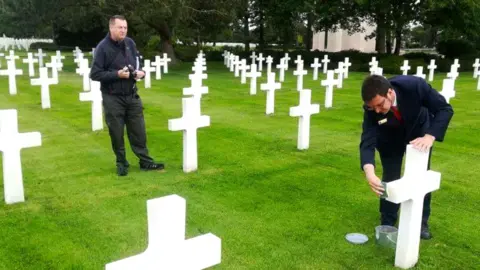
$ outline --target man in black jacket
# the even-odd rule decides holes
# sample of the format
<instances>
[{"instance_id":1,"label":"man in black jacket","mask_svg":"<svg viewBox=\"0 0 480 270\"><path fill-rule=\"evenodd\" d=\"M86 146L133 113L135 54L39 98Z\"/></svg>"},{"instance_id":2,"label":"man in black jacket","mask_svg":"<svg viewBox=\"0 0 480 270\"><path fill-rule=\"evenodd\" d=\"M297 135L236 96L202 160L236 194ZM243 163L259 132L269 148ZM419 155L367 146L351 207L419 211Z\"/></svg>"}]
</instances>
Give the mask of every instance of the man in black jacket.
<instances>
[{"instance_id":1,"label":"man in black jacket","mask_svg":"<svg viewBox=\"0 0 480 270\"><path fill-rule=\"evenodd\" d=\"M365 104L364 108L363 131L361 136L360 151L361 167L364 171L369 184L373 192L380 196L384 191L381 181L375 174L375 148L379 152L383 170L382 181L388 182L400 179L402 163L407 144L412 144L413 147L422 151L429 151L430 156L434 140L442 142L453 114L453 109L446 101L444 97L435 90L423 79L412 76L397 76L388 80L382 76L373 75L366 78L363 83L362 90L362 98ZM381 225L394 226L397 221L399 205L380 198ZM432 238L428 225L430 210L431 192L425 196L422 220L421 239L428 239ZM428 167L430 168L430 157Z\"/></svg>"},{"instance_id":2,"label":"man in black jacket","mask_svg":"<svg viewBox=\"0 0 480 270\"><path fill-rule=\"evenodd\" d=\"M126 125L129 141L132 149L140 161L140 168L143 170L163 170L165 165L157 163L149 156L146 144L146 135L142 101L137 93L136 80L143 78L146 74L140 70L140 66L137 60L136 46L133 40L127 37L127 24L126 19L122 16L117 15L110 18L109 25L109 32L105 38L97 45L91 70L90 76L92 80L100 81L106 120L109 130L113 150L116 156L117 171L118 175L123 176L127 175L129 164L126 158L124 142L124 130Z\"/></svg>"}]
</instances>

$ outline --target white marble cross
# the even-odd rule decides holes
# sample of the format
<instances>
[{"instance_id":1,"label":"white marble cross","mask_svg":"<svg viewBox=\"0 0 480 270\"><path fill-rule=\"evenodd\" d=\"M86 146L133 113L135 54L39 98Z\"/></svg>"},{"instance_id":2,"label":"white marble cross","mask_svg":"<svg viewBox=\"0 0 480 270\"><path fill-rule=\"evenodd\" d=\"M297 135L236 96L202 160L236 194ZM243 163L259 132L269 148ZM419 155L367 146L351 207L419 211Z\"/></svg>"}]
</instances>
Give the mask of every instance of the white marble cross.
<instances>
[{"instance_id":1,"label":"white marble cross","mask_svg":"<svg viewBox=\"0 0 480 270\"><path fill-rule=\"evenodd\" d=\"M35 76L35 70L34 63L38 63L38 59L33 57L33 53L29 52L27 55L28 57L24 59L23 58L23 63L27 63L28 64L29 76L31 77Z\"/></svg>"},{"instance_id":2,"label":"white marble cross","mask_svg":"<svg viewBox=\"0 0 480 270\"><path fill-rule=\"evenodd\" d=\"M84 56L83 52L77 52L76 56L75 57L74 62L78 64L76 65L80 68L82 62L84 58ZM77 72L78 74L78 70L77 68ZM79 75L81 75L80 73Z\"/></svg>"},{"instance_id":3,"label":"white marble cross","mask_svg":"<svg viewBox=\"0 0 480 270\"><path fill-rule=\"evenodd\" d=\"M156 80L160 80L162 78L161 73L161 68L163 65L161 57L157 55L156 57L155 55L155 61L150 64L154 67L155 67L156 76Z\"/></svg>"},{"instance_id":4,"label":"white marble cross","mask_svg":"<svg viewBox=\"0 0 480 270\"><path fill-rule=\"evenodd\" d=\"M0 68L2 65L2 60L1 60L3 56L4 58L5 54L4 53L0 53ZM1 45L0 44L0 46L1 46Z\"/></svg>"},{"instance_id":5,"label":"white marble cross","mask_svg":"<svg viewBox=\"0 0 480 270\"><path fill-rule=\"evenodd\" d=\"M430 82L433 81L434 77L434 72L437 67L435 64L435 59L431 59L430 65L427 67L429 70L429 79L428 79Z\"/></svg>"},{"instance_id":6,"label":"white marble cross","mask_svg":"<svg viewBox=\"0 0 480 270\"><path fill-rule=\"evenodd\" d=\"M51 62L45 64L45 67L50 68L51 68L52 72L52 79L58 82L58 61L56 60L56 56L51 56Z\"/></svg>"},{"instance_id":7,"label":"white marble cross","mask_svg":"<svg viewBox=\"0 0 480 270\"><path fill-rule=\"evenodd\" d=\"M287 59L283 58L281 59L280 60L280 64L277 65L276 68L279 69L279 80L280 82L284 82L285 78L285 70L289 69L288 68L288 66L285 62L286 60Z\"/></svg>"},{"instance_id":8,"label":"white marble cross","mask_svg":"<svg viewBox=\"0 0 480 270\"><path fill-rule=\"evenodd\" d=\"M253 51L251 56L250 57L252 60L251 64L252 63L256 63L257 59L256 53L257 52Z\"/></svg>"},{"instance_id":9,"label":"white marble cross","mask_svg":"<svg viewBox=\"0 0 480 270\"><path fill-rule=\"evenodd\" d=\"M247 78L246 74L247 72L250 68L247 64L246 58L241 61L241 66L239 67L241 74L240 73L241 80L241 84L246 84L247 82L246 78Z\"/></svg>"},{"instance_id":10,"label":"white marble cross","mask_svg":"<svg viewBox=\"0 0 480 270\"><path fill-rule=\"evenodd\" d=\"M64 57L61 53L61 51L57 50L55 55L58 63L57 68L58 66L58 71L62 71L63 65L63 64L62 60L65 59L65 55Z\"/></svg>"},{"instance_id":11,"label":"white marble cross","mask_svg":"<svg viewBox=\"0 0 480 270\"><path fill-rule=\"evenodd\" d=\"M196 72L193 74L189 74L189 78L191 81L191 86L187 88L183 88L183 94L186 95L191 95L199 100L203 94L207 94L209 89L208 88L208 87L202 85L202 80L208 78L208 75L200 72Z\"/></svg>"},{"instance_id":12,"label":"white marble cross","mask_svg":"<svg viewBox=\"0 0 480 270\"><path fill-rule=\"evenodd\" d=\"M311 90L307 89L303 90L299 90L300 96L299 106L290 108L290 116L295 117L299 117L299 123L297 145L298 150L305 150L309 148L310 130L310 121L311 115L319 113L320 109L320 104L311 104Z\"/></svg>"},{"instance_id":13,"label":"white marble cross","mask_svg":"<svg viewBox=\"0 0 480 270\"><path fill-rule=\"evenodd\" d=\"M384 76L383 75L383 68L377 67L375 68L377 69L372 70L372 75Z\"/></svg>"},{"instance_id":14,"label":"white marble cross","mask_svg":"<svg viewBox=\"0 0 480 270\"><path fill-rule=\"evenodd\" d=\"M235 77L239 77L240 75L240 68L242 64L242 61L244 60L240 60L239 56L236 56L235 63L234 61L235 69Z\"/></svg>"},{"instance_id":15,"label":"white marble cross","mask_svg":"<svg viewBox=\"0 0 480 270\"><path fill-rule=\"evenodd\" d=\"M224 59L224 66L225 64L228 68L228 66L229 52L226 50L225 49L222 55Z\"/></svg>"},{"instance_id":16,"label":"white marble cross","mask_svg":"<svg viewBox=\"0 0 480 270\"><path fill-rule=\"evenodd\" d=\"M457 70L461 65L459 63L459 59L455 59L454 62L454 64L452 65L456 66Z\"/></svg>"},{"instance_id":17,"label":"white marble cross","mask_svg":"<svg viewBox=\"0 0 480 270\"><path fill-rule=\"evenodd\" d=\"M256 95L257 91L257 78L258 78L262 76L262 73L258 71L257 70L257 66L256 64L252 64L250 68L250 72L249 72L245 75L250 78L251 78L250 83L250 95Z\"/></svg>"},{"instance_id":18,"label":"white marble cross","mask_svg":"<svg viewBox=\"0 0 480 270\"><path fill-rule=\"evenodd\" d=\"M24 195L23 178L22 174L21 157L20 153L22 148L27 148L41 145L41 135L39 132L21 133L18 132L18 119L17 110L11 109L9 110L0 110L0 150L3 154L3 176L4 196L6 204L11 204L25 201Z\"/></svg>"},{"instance_id":19,"label":"white marble cross","mask_svg":"<svg viewBox=\"0 0 480 270\"><path fill-rule=\"evenodd\" d=\"M42 109L46 109L51 108L50 95L49 85L55 84L59 83L53 79L48 77L48 68L44 67L41 67L39 73L40 73L40 77L36 79L31 79L31 85L35 85L33 86L40 85L41 87L41 99Z\"/></svg>"},{"instance_id":20,"label":"white marble cross","mask_svg":"<svg viewBox=\"0 0 480 270\"><path fill-rule=\"evenodd\" d=\"M76 69L77 74L81 75L83 78L83 90L85 91L89 91L90 89L90 75L89 60L86 58L78 58L80 59L79 68Z\"/></svg>"},{"instance_id":21,"label":"white marble cross","mask_svg":"<svg viewBox=\"0 0 480 270\"><path fill-rule=\"evenodd\" d=\"M327 74L328 70L328 64L330 61L328 57L328 55L324 55L324 57L322 61L321 61L323 64L323 73L326 74Z\"/></svg>"},{"instance_id":22,"label":"white marble cross","mask_svg":"<svg viewBox=\"0 0 480 270\"><path fill-rule=\"evenodd\" d=\"M313 80L318 80L318 69L323 65L319 62L319 58L315 58L314 61L315 62L311 64L311 68L313 68Z\"/></svg>"},{"instance_id":23,"label":"white marble cross","mask_svg":"<svg viewBox=\"0 0 480 270\"><path fill-rule=\"evenodd\" d=\"M343 88L344 65L343 61L338 63L338 68L334 70L335 71L333 72L338 74L337 83L338 83L337 86L339 89Z\"/></svg>"},{"instance_id":24,"label":"white marble cross","mask_svg":"<svg viewBox=\"0 0 480 270\"><path fill-rule=\"evenodd\" d=\"M172 59L168 58L168 54L164 52L162 62L163 63L164 71L165 74L168 74L168 63L172 61Z\"/></svg>"},{"instance_id":25,"label":"white marble cross","mask_svg":"<svg viewBox=\"0 0 480 270\"><path fill-rule=\"evenodd\" d=\"M302 60L301 59L299 54L299 59L298 59L294 62L297 64L297 68L293 73L296 77L297 75L297 91L303 90L303 87L304 83L303 77L308 74L308 70L304 70L304 61Z\"/></svg>"},{"instance_id":26,"label":"white marble cross","mask_svg":"<svg viewBox=\"0 0 480 270\"><path fill-rule=\"evenodd\" d=\"M9 61L13 61L14 65L15 69L16 68L15 64L17 63L14 61L19 59L19 56L15 55L15 53L12 49L11 51L10 49L9 54L8 56L5 56L5 59Z\"/></svg>"},{"instance_id":27,"label":"white marble cross","mask_svg":"<svg viewBox=\"0 0 480 270\"><path fill-rule=\"evenodd\" d=\"M0 75L4 75L8 76L9 80L9 91L10 95L16 95L17 93L16 75L23 75L23 70L15 68L15 60L12 59L7 61L7 69L5 70L0 70Z\"/></svg>"},{"instance_id":28,"label":"white marble cross","mask_svg":"<svg viewBox=\"0 0 480 270\"><path fill-rule=\"evenodd\" d=\"M265 59L263 56L263 53L259 53L259 55L257 59L258 63L258 70L261 71L263 70L263 63Z\"/></svg>"},{"instance_id":29,"label":"white marble cross","mask_svg":"<svg viewBox=\"0 0 480 270\"><path fill-rule=\"evenodd\" d=\"M99 81L91 81L90 83L91 87L91 91L87 92L80 93L80 101L91 101L92 103L91 109L92 131L103 130L103 118L102 99L103 101L101 90L100 91L101 85Z\"/></svg>"},{"instance_id":30,"label":"white marble cross","mask_svg":"<svg viewBox=\"0 0 480 270\"><path fill-rule=\"evenodd\" d=\"M272 73L272 68L273 58L270 56L268 56L266 60L267 66L267 75L271 73Z\"/></svg>"},{"instance_id":31,"label":"white marble cross","mask_svg":"<svg viewBox=\"0 0 480 270\"><path fill-rule=\"evenodd\" d=\"M269 73L268 76L267 83L263 84L261 84L261 90L266 91L267 98L266 101L266 114L269 115L274 113L275 101L275 91L281 89L281 83L276 83L275 80L275 73Z\"/></svg>"},{"instance_id":32,"label":"white marble cross","mask_svg":"<svg viewBox=\"0 0 480 270\"><path fill-rule=\"evenodd\" d=\"M478 81L477 84L477 90L480 90L480 76L477 76Z\"/></svg>"},{"instance_id":33,"label":"white marble cross","mask_svg":"<svg viewBox=\"0 0 480 270\"><path fill-rule=\"evenodd\" d=\"M454 97L455 97L455 93L454 86L455 81L452 79L444 79L443 82L443 87L441 92L440 93L446 100L448 104L450 100L450 99Z\"/></svg>"},{"instance_id":34,"label":"white marble cross","mask_svg":"<svg viewBox=\"0 0 480 270\"><path fill-rule=\"evenodd\" d=\"M291 59L292 58L290 58L288 53L285 53L284 62L286 66L286 70L290 69L289 68L289 63Z\"/></svg>"},{"instance_id":35,"label":"white marble cross","mask_svg":"<svg viewBox=\"0 0 480 270\"><path fill-rule=\"evenodd\" d=\"M418 77L424 79L426 78L426 76L423 72L423 66L418 66L417 69L417 71L415 75L413 76Z\"/></svg>"},{"instance_id":36,"label":"white marble cross","mask_svg":"<svg viewBox=\"0 0 480 270\"><path fill-rule=\"evenodd\" d=\"M155 72L155 68L151 66L151 63L149 59L145 59L147 60L144 60L144 65L142 68L142 69L145 73L144 81L145 85L145 89L147 89L151 88L151 73L154 72Z\"/></svg>"},{"instance_id":37,"label":"white marble cross","mask_svg":"<svg viewBox=\"0 0 480 270\"><path fill-rule=\"evenodd\" d=\"M325 106L323 107L327 108L331 108L333 104L333 88L338 85L338 81L333 77L335 77L334 72L333 70L329 70L327 73L327 77L326 80L322 80L321 83L321 85L326 87Z\"/></svg>"},{"instance_id":38,"label":"white marble cross","mask_svg":"<svg viewBox=\"0 0 480 270\"><path fill-rule=\"evenodd\" d=\"M349 69L352 64L353 63L349 62L349 58L347 57L346 57L343 64L344 64L344 78L347 79L349 75Z\"/></svg>"},{"instance_id":39,"label":"white marble cross","mask_svg":"<svg viewBox=\"0 0 480 270\"><path fill-rule=\"evenodd\" d=\"M83 54L81 49L77 46L75 46L75 50L71 51L73 52L73 56L76 58L79 56L77 55L81 53Z\"/></svg>"},{"instance_id":40,"label":"white marble cross","mask_svg":"<svg viewBox=\"0 0 480 270\"><path fill-rule=\"evenodd\" d=\"M477 57L473 65L474 70L473 77L473 78L477 78L478 74L479 76L480 59L478 58Z\"/></svg>"},{"instance_id":41,"label":"white marble cross","mask_svg":"<svg viewBox=\"0 0 480 270\"><path fill-rule=\"evenodd\" d=\"M403 71L403 75L408 75L408 71L412 68L409 65L409 60L404 60L404 64L403 65L400 69Z\"/></svg>"},{"instance_id":42,"label":"white marble cross","mask_svg":"<svg viewBox=\"0 0 480 270\"><path fill-rule=\"evenodd\" d=\"M458 64L454 64L451 66L451 70L448 74L447 72L447 78L451 78L451 79L455 80L457 79L459 75L458 70L459 65Z\"/></svg>"},{"instance_id":43,"label":"white marble cross","mask_svg":"<svg viewBox=\"0 0 480 270\"><path fill-rule=\"evenodd\" d=\"M140 254L107 264L105 270L136 270L181 269L196 270L205 269L221 263L221 239L210 233L185 240L186 212L186 203L185 199L177 195L171 195L154 199L147 201L148 227L148 246L146 250Z\"/></svg>"},{"instance_id":44,"label":"white marble cross","mask_svg":"<svg viewBox=\"0 0 480 270\"><path fill-rule=\"evenodd\" d=\"M229 59L229 66L228 66L230 70L230 72L234 72L235 66L236 54L235 56L232 52L232 54L230 54Z\"/></svg>"},{"instance_id":45,"label":"white marble cross","mask_svg":"<svg viewBox=\"0 0 480 270\"><path fill-rule=\"evenodd\" d=\"M381 74L377 74L379 66L378 67L378 62L375 57L372 57L372 61L369 63L370 67L371 76L372 75L379 75Z\"/></svg>"},{"instance_id":46,"label":"white marble cross","mask_svg":"<svg viewBox=\"0 0 480 270\"><path fill-rule=\"evenodd\" d=\"M388 197L385 199L393 203L401 204L400 209L399 227L398 232L396 248L395 266L405 269L413 267L418 261L419 255L420 237L422 218L423 204L425 195L440 188L441 174L427 169L428 167L429 152L424 152L414 149L412 145L408 145L406 151L405 168L404 175L401 179L391 182L386 185L386 189Z\"/></svg>"},{"instance_id":47,"label":"white marble cross","mask_svg":"<svg viewBox=\"0 0 480 270\"><path fill-rule=\"evenodd\" d=\"M189 172L196 171L198 167L197 138L197 130L198 128L210 126L210 116L202 116L200 112L200 104L199 99L193 97L182 99L183 109L183 114L182 118L168 120L168 127L170 131L176 131L183 130L183 171L187 173Z\"/></svg>"},{"instance_id":48,"label":"white marble cross","mask_svg":"<svg viewBox=\"0 0 480 270\"><path fill-rule=\"evenodd\" d=\"M43 67L44 66L43 57L47 56L47 54L43 53L42 49L38 49L38 51L35 55L38 59L39 63L39 67Z\"/></svg>"}]
</instances>

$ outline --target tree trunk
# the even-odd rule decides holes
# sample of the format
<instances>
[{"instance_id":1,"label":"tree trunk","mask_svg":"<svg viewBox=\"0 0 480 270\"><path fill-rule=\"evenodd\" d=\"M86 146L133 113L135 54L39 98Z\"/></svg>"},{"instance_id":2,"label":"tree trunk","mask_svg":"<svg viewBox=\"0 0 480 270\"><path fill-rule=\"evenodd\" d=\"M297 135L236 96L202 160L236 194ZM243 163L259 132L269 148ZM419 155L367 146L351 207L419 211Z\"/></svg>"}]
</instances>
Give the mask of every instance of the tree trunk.
<instances>
[{"instance_id":1,"label":"tree trunk","mask_svg":"<svg viewBox=\"0 0 480 270\"><path fill-rule=\"evenodd\" d=\"M388 54L392 54L392 33L391 29L387 29L386 32L386 53Z\"/></svg>"},{"instance_id":2,"label":"tree trunk","mask_svg":"<svg viewBox=\"0 0 480 270\"><path fill-rule=\"evenodd\" d=\"M243 18L243 31L244 37L245 51L248 52L250 51L250 39L249 22L249 17L248 12L247 10Z\"/></svg>"},{"instance_id":3,"label":"tree trunk","mask_svg":"<svg viewBox=\"0 0 480 270\"><path fill-rule=\"evenodd\" d=\"M328 35L329 29L327 28L325 28L325 32L324 45L324 50L326 51L328 47Z\"/></svg>"},{"instance_id":4,"label":"tree trunk","mask_svg":"<svg viewBox=\"0 0 480 270\"><path fill-rule=\"evenodd\" d=\"M161 22L158 24L146 21L148 22L145 23L154 29L158 32L161 38L161 48L164 53L167 53L168 57L171 59L171 64L173 65L177 64L177 61L171 39L172 35L169 27L165 21Z\"/></svg>"},{"instance_id":5,"label":"tree trunk","mask_svg":"<svg viewBox=\"0 0 480 270\"><path fill-rule=\"evenodd\" d=\"M394 54L396 55L400 55L400 52L402 44L402 32L403 26L397 26L396 30L395 31L395 37L396 41Z\"/></svg>"},{"instance_id":6,"label":"tree trunk","mask_svg":"<svg viewBox=\"0 0 480 270\"><path fill-rule=\"evenodd\" d=\"M377 15L376 20L377 27L376 34L376 49L378 53L385 53L386 51L385 44L386 46L386 31L385 14L381 13Z\"/></svg>"},{"instance_id":7,"label":"tree trunk","mask_svg":"<svg viewBox=\"0 0 480 270\"><path fill-rule=\"evenodd\" d=\"M313 31L312 27L314 18L312 12L309 12L307 16L307 32L305 40L305 47L307 51L311 51L312 50L313 42Z\"/></svg>"}]
</instances>

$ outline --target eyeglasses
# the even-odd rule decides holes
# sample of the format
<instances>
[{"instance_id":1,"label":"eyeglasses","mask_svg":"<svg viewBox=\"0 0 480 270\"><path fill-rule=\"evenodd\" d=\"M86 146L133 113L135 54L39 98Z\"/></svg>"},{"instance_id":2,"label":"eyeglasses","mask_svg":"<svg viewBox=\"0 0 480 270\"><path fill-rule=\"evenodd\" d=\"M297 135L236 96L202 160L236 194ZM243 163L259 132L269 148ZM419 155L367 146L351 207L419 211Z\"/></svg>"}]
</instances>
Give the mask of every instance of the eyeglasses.
<instances>
[{"instance_id":1,"label":"eyeglasses","mask_svg":"<svg viewBox=\"0 0 480 270\"><path fill-rule=\"evenodd\" d=\"M378 104L374 106L374 108L369 107L367 104L364 104L364 108L369 111L375 111L376 108L381 109L383 109L385 105L385 103L387 99L388 98L382 97L383 101Z\"/></svg>"}]
</instances>

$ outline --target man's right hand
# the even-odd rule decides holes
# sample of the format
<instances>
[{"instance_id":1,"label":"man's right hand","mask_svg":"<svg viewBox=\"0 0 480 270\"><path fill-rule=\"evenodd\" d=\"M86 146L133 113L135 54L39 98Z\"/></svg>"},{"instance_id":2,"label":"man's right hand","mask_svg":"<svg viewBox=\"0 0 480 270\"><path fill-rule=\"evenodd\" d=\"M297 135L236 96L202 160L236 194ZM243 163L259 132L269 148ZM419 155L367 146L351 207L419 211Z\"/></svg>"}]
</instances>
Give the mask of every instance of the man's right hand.
<instances>
[{"instance_id":1,"label":"man's right hand","mask_svg":"<svg viewBox=\"0 0 480 270\"><path fill-rule=\"evenodd\" d=\"M381 196L385 190L384 189L380 179L374 174L372 175L368 175L367 178L369 184L372 190L377 196Z\"/></svg>"},{"instance_id":2,"label":"man's right hand","mask_svg":"<svg viewBox=\"0 0 480 270\"><path fill-rule=\"evenodd\" d=\"M380 179L376 176L374 166L371 164L365 164L363 168L364 171L369 184L372 190L377 196L381 196L385 190L384 189Z\"/></svg>"},{"instance_id":3,"label":"man's right hand","mask_svg":"<svg viewBox=\"0 0 480 270\"><path fill-rule=\"evenodd\" d=\"M130 75L129 71L126 71L122 69L118 71L118 74L119 78L126 79L127 79L131 76Z\"/></svg>"}]
</instances>

